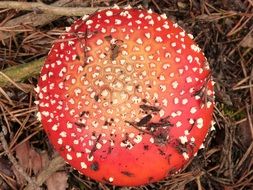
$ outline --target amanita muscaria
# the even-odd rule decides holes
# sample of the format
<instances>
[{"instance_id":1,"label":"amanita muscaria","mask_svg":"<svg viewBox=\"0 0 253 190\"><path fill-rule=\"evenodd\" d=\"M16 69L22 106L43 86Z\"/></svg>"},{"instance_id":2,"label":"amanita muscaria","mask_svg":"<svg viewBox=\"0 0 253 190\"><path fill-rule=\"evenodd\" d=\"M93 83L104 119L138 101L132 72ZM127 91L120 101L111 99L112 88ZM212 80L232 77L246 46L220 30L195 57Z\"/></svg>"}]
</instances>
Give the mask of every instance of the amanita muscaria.
<instances>
[{"instance_id":1,"label":"amanita muscaria","mask_svg":"<svg viewBox=\"0 0 253 190\"><path fill-rule=\"evenodd\" d=\"M145 184L157 181L179 170L188 162L198 150L203 142L211 126L213 109L213 84L208 63L200 49L186 32L175 23L171 22L165 15L159 15L149 10L117 7L96 12L76 21L54 44L46 60L36 89L38 96L39 117L48 136L54 147L67 162L81 173L98 181L123 186L133 186Z\"/></svg>"}]
</instances>

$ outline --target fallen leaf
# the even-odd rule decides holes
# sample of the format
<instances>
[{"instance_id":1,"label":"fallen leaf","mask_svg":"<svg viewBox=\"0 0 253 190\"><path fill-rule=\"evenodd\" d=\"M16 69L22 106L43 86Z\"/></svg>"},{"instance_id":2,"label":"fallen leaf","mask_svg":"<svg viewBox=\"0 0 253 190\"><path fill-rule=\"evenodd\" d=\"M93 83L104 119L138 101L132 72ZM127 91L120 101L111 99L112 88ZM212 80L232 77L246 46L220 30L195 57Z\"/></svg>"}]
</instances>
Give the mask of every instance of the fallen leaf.
<instances>
[{"instance_id":1,"label":"fallen leaf","mask_svg":"<svg viewBox=\"0 0 253 190\"><path fill-rule=\"evenodd\" d=\"M237 131L236 130L237 135L239 138L242 144L246 147L250 146L250 145L252 142L253 141L252 136L250 130L251 132L251 127L249 123L249 122L248 118L247 120L239 124ZM251 117L253 121L253 116L251 116Z\"/></svg>"},{"instance_id":2,"label":"fallen leaf","mask_svg":"<svg viewBox=\"0 0 253 190\"><path fill-rule=\"evenodd\" d=\"M17 147L15 151L16 151L16 158L18 159L18 163L26 170L29 170L27 169L31 168L29 161L29 156L30 146L28 141L27 141L23 143L18 146Z\"/></svg>"},{"instance_id":3,"label":"fallen leaf","mask_svg":"<svg viewBox=\"0 0 253 190\"><path fill-rule=\"evenodd\" d=\"M29 154L29 158L31 161L31 168L34 173L35 174L36 174L41 171L42 167L43 167L42 164L42 158L40 154L36 152L33 148L31 148Z\"/></svg>"},{"instance_id":4,"label":"fallen leaf","mask_svg":"<svg viewBox=\"0 0 253 190\"><path fill-rule=\"evenodd\" d=\"M29 173L31 173L31 170L35 175L38 173L45 167L46 167L49 161L49 160L48 156L46 152L42 153L37 152L33 147L31 147L28 141L26 141L18 146L15 151L16 151L16 157L18 160L18 162L23 168L25 170Z\"/></svg>"},{"instance_id":5,"label":"fallen leaf","mask_svg":"<svg viewBox=\"0 0 253 190\"><path fill-rule=\"evenodd\" d=\"M251 48L253 48L253 34L250 34L246 35L243 39L240 44L242 47Z\"/></svg>"},{"instance_id":6,"label":"fallen leaf","mask_svg":"<svg viewBox=\"0 0 253 190\"><path fill-rule=\"evenodd\" d=\"M49 190L63 190L67 189L68 185L67 181L68 179L68 177L66 173L64 172L56 172L50 176L47 180L46 182L47 188Z\"/></svg>"}]
</instances>

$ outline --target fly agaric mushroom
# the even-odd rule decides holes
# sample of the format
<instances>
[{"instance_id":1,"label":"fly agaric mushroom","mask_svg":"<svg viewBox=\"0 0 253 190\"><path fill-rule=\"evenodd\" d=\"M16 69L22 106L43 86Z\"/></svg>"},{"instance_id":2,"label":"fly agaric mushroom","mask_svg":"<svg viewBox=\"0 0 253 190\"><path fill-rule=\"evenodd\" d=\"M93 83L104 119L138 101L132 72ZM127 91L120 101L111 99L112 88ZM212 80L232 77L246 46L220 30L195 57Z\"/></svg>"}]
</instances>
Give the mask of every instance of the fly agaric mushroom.
<instances>
[{"instance_id":1,"label":"fly agaric mushroom","mask_svg":"<svg viewBox=\"0 0 253 190\"><path fill-rule=\"evenodd\" d=\"M203 142L211 124L213 109L213 84L208 63L200 49L186 32L175 23L167 19L166 15L159 15L149 10L117 7L95 12L94 14L85 16L66 29L66 33L54 44L45 62L36 90L38 94L39 117L46 132L51 142L65 160L78 171L95 180L121 186L137 186L157 181L179 170L188 162L198 150Z\"/></svg>"}]
</instances>

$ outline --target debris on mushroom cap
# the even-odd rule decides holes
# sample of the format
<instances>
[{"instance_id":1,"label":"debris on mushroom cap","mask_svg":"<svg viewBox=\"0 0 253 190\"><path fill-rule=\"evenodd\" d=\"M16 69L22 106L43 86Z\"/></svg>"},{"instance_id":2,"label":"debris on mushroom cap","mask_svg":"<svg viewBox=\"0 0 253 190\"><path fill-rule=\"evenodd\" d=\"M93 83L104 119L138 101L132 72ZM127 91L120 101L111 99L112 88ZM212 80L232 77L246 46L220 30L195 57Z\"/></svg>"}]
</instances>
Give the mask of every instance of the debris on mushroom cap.
<instances>
[{"instance_id":1,"label":"debris on mushroom cap","mask_svg":"<svg viewBox=\"0 0 253 190\"><path fill-rule=\"evenodd\" d=\"M202 143L211 125L214 100L213 84L208 63L200 49L177 23L173 23L163 15L159 15L150 11L128 7L123 9L115 8L96 12L76 21L72 26L67 28L67 34L63 35L53 46L43 67L37 88L39 113L43 126L51 142L68 163L85 175L99 181L122 186L134 186L154 182L174 173L184 166L197 151Z\"/></svg>"}]
</instances>

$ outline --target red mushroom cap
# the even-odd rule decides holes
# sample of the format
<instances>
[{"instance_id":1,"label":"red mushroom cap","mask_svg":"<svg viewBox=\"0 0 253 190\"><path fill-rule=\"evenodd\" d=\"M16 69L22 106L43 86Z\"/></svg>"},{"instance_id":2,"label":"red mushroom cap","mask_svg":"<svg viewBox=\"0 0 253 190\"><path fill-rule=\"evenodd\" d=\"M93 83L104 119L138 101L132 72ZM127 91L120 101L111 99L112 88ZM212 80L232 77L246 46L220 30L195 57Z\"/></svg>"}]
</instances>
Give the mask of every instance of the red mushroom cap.
<instances>
[{"instance_id":1,"label":"red mushroom cap","mask_svg":"<svg viewBox=\"0 0 253 190\"><path fill-rule=\"evenodd\" d=\"M141 185L157 181L177 171L184 166L197 151L203 142L211 125L214 100L213 84L210 74L210 70L206 59L200 49L186 32L176 24L167 19L165 15L159 15L150 11L128 8L121 9L115 8L96 12L76 21L67 31L53 46L43 67L37 89L38 95L39 117L48 136L55 148L68 163L85 175L99 181L122 186L132 186Z\"/></svg>"}]
</instances>

